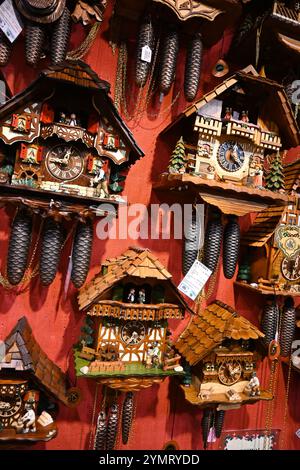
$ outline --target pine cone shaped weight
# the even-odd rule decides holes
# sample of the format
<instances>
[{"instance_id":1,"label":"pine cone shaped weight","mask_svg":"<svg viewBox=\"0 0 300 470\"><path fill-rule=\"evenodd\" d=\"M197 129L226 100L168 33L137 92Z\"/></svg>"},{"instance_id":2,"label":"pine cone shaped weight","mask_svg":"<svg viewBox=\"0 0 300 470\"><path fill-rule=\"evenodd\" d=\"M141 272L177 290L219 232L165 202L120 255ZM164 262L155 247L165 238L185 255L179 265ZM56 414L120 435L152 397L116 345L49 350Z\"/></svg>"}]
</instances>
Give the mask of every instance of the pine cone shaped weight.
<instances>
[{"instance_id":1,"label":"pine cone shaped weight","mask_svg":"<svg viewBox=\"0 0 300 470\"><path fill-rule=\"evenodd\" d=\"M119 415L118 417L119 412L119 408L117 403L114 403L110 408L109 418L108 421L107 430L106 449L109 450L113 450L115 446L117 437Z\"/></svg>"},{"instance_id":2,"label":"pine cone shaped weight","mask_svg":"<svg viewBox=\"0 0 300 470\"><path fill-rule=\"evenodd\" d=\"M224 274L227 279L230 279L234 276L239 256L240 246L240 228L236 217L231 217L225 228L224 232L223 255L223 268Z\"/></svg>"},{"instance_id":3,"label":"pine cone shaped weight","mask_svg":"<svg viewBox=\"0 0 300 470\"><path fill-rule=\"evenodd\" d=\"M62 225L58 222L54 221L52 218L48 218L45 222L43 230L42 239L41 249L40 268L40 275L41 283L45 286L50 285L53 281L56 275L60 259L60 257L63 241L63 236Z\"/></svg>"},{"instance_id":4,"label":"pine cone shaped weight","mask_svg":"<svg viewBox=\"0 0 300 470\"><path fill-rule=\"evenodd\" d=\"M290 356L291 352L292 343L294 338L295 330L296 312L293 303L292 299L287 299L286 304L283 311L281 322L280 342L281 356L286 357Z\"/></svg>"},{"instance_id":5,"label":"pine cone shaped weight","mask_svg":"<svg viewBox=\"0 0 300 470\"><path fill-rule=\"evenodd\" d=\"M176 66L179 48L179 37L178 32L174 29L170 29L166 34L163 41L161 59L159 79L159 89L161 93L165 95L168 93L175 78Z\"/></svg>"},{"instance_id":6,"label":"pine cone shaped weight","mask_svg":"<svg viewBox=\"0 0 300 470\"><path fill-rule=\"evenodd\" d=\"M154 31L153 26L150 15L146 15L141 25L140 26L137 44L136 68L135 71L135 81L137 86L141 88L145 86L150 69L151 63L141 60L142 52L143 47L149 46L151 50L153 49L154 39Z\"/></svg>"},{"instance_id":7,"label":"pine cone shaped weight","mask_svg":"<svg viewBox=\"0 0 300 470\"><path fill-rule=\"evenodd\" d=\"M32 232L32 219L30 215L24 211L20 211L15 218L12 225L8 249L7 268L7 276L10 284L15 285L20 283L24 275L27 265Z\"/></svg>"},{"instance_id":8,"label":"pine cone shaped weight","mask_svg":"<svg viewBox=\"0 0 300 470\"><path fill-rule=\"evenodd\" d=\"M201 424L202 430L203 448L206 449L207 447L207 441L210 429L213 424L214 418L214 411L211 409L204 409Z\"/></svg>"},{"instance_id":9,"label":"pine cone shaped weight","mask_svg":"<svg viewBox=\"0 0 300 470\"><path fill-rule=\"evenodd\" d=\"M80 288L85 281L89 270L91 256L93 236L93 227L90 221L87 221L87 223L78 223L75 235L72 256L72 269L71 278L73 283L76 288Z\"/></svg>"},{"instance_id":10,"label":"pine cone shaped weight","mask_svg":"<svg viewBox=\"0 0 300 470\"><path fill-rule=\"evenodd\" d=\"M130 432L132 425L134 410L134 396L132 392L128 392L126 395L123 405L122 414L122 440L123 444L127 444L129 437Z\"/></svg>"},{"instance_id":11,"label":"pine cone shaped weight","mask_svg":"<svg viewBox=\"0 0 300 470\"><path fill-rule=\"evenodd\" d=\"M12 45L4 33L0 29L0 66L6 66L9 61L10 56L12 48Z\"/></svg>"},{"instance_id":12,"label":"pine cone shaped weight","mask_svg":"<svg viewBox=\"0 0 300 470\"><path fill-rule=\"evenodd\" d=\"M263 312L261 325L262 331L266 336L262 339L267 348L269 344L275 338L277 327L279 316L279 310L277 305L273 302L265 305Z\"/></svg>"},{"instance_id":13,"label":"pine cone shaped weight","mask_svg":"<svg viewBox=\"0 0 300 470\"><path fill-rule=\"evenodd\" d=\"M187 50L185 69L184 89L185 95L187 101L193 101L197 93L200 79L201 70L202 54L203 48L202 37L200 33L198 33L191 40Z\"/></svg>"},{"instance_id":14,"label":"pine cone shaped weight","mask_svg":"<svg viewBox=\"0 0 300 470\"><path fill-rule=\"evenodd\" d=\"M223 410L218 410L220 411L216 411L215 418L215 429L216 437L219 438L220 438L223 427L225 415L225 411Z\"/></svg>"},{"instance_id":15,"label":"pine cone shaped weight","mask_svg":"<svg viewBox=\"0 0 300 470\"><path fill-rule=\"evenodd\" d=\"M105 411L100 411L99 415L98 415L96 431L94 445L94 450L105 450L106 446L106 436L107 432L106 415Z\"/></svg>"},{"instance_id":16,"label":"pine cone shaped weight","mask_svg":"<svg viewBox=\"0 0 300 470\"><path fill-rule=\"evenodd\" d=\"M25 38L25 50L26 62L30 65L35 66L38 62L40 58L45 38L45 25L35 23L28 21L26 25Z\"/></svg>"},{"instance_id":17,"label":"pine cone shaped weight","mask_svg":"<svg viewBox=\"0 0 300 470\"><path fill-rule=\"evenodd\" d=\"M198 256L198 248L199 244L198 240L198 236L200 228L197 222L197 218L195 213L193 212L191 219L187 221L186 233L183 245L183 274L186 275L189 270Z\"/></svg>"},{"instance_id":18,"label":"pine cone shaped weight","mask_svg":"<svg viewBox=\"0 0 300 470\"><path fill-rule=\"evenodd\" d=\"M204 257L203 262L205 266L207 266L213 273L217 267L220 254L223 234L223 229L222 224L220 218L216 215L213 219L208 222L205 234L204 249Z\"/></svg>"},{"instance_id":19,"label":"pine cone shaped weight","mask_svg":"<svg viewBox=\"0 0 300 470\"><path fill-rule=\"evenodd\" d=\"M57 65L64 61L66 57L70 38L71 32L71 16L70 12L66 6L63 12L59 19L53 24L52 34L51 41L51 61L53 65Z\"/></svg>"}]
</instances>

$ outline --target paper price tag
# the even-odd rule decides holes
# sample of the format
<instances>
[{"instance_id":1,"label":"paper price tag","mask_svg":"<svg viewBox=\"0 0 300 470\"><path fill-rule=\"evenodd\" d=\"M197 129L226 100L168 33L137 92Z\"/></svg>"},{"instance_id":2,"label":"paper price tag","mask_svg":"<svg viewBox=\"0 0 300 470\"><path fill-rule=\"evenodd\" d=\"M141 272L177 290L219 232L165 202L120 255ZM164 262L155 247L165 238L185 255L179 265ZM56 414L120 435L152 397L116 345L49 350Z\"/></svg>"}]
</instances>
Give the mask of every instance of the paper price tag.
<instances>
[{"instance_id":1,"label":"paper price tag","mask_svg":"<svg viewBox=\"0 0 300 470\"><path fill-rule=\"evenodd\" d=\"M152 55L152 51L150 47L146 45L146 46L143 47L141 53L141 60L147 62L147 63L151 63Z\"/></svg>"},{"instance_id":2,"label":"paper price tag","mask_svg":"<svg viewBox=\"0 0 300 470\"><path fill-rule=\"evenodd\" d=\"M23 28L23 24L17 11L15 9L12 0L5 0L0 6L0 27L3 32L7 37L12 44L21 32Z\"/></svg>"},{"instance_id":3,"label":"paper price tag","mask_svg":"<svg viewBox=\"0 0 300 470\"><path fill-rule=\"evenodd\" d=\"M180 283L178 289L190 298L190 299L195 300L211 275L212 271L203 264L200 261L196 260L186 275Z\"/></svg>"}]
</instances>

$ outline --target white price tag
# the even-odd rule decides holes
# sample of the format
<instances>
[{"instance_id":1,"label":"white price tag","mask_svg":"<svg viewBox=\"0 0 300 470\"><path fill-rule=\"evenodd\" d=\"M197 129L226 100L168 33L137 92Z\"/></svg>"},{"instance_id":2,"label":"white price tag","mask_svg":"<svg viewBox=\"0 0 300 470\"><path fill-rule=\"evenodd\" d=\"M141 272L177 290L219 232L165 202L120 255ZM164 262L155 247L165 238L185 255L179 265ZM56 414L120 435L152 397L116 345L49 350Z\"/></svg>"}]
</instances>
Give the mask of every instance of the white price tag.
<instances>
[{"instance_id":1,"label":"white price tag","mask_svg":"<svg viewBox=\"0 0 300 470\"><path fill-rule=\"evenodd\" d=\"M151 48L147 45L143 47L141 53L141 60L146 62L151 63L152 56L152 52Z\"/></svg>"},{"instance_id":2,"label":"white price tag","mask_svg":"<svg viewBox=\"0 0 300 470\"><path fill-rule=\"evenodd\" d=\"M11 0L5 0L0 6L0 27L3 32L7 37L12 44L19 35L23 29L23 25L19 15L14 6Z\"/></svg>"},{"instance_id":3,"label":"white price tag","mask_svg":"<svg viewBox=\"0 0 300 470\"><path fill-rule=\"evenodd\" d=\"M195 300L202 289L213 272L200 262L201 261L196 260L186 275L180 283L178 289L190 298L190 299Z\"/></svg>"}]
</instances>

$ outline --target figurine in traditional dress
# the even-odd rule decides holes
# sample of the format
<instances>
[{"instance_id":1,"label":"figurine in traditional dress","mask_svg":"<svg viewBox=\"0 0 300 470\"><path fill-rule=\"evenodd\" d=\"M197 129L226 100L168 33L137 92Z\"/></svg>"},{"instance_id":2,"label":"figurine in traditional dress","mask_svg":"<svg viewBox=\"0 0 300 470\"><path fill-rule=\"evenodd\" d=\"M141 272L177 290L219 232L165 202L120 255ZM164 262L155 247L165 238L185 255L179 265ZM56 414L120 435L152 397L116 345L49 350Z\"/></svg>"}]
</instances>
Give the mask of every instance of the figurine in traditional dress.
<instances>
[{"instance_id":1,"label":"figurine in traditional dress","mask_svg":"<svg viewBox=\"0 0 300 470\"><path fill-rule=\"evenodd\" d=\"M249 393L250 396L259 396L260 394L260 383L258 378L255 371L254 373L253 371L252 376L247 386Z\"/></svg>"},{"instance_id":2,"label":"figurine in traditional dress","mask_svg":"<svg viewBox=\"0 0 300 470\"><path fill-rule=\"evenodd\" d=\"M135 301L135 289L133 288L131 288L128 295L127 299L130 303L134 303Z\"/></svg>"},{"instance_id":3,"label":"figurine in traditional dress","mask_svg":"<svg viewBox=\"0 0 300 470\"><path fill-rule=\"evenodd\" d=\"M226 107L225 113L224 120L230 121L232 118L232 108L228 107Z\"/></svg>"},{"instance_id":4,"label":"figurine in traditional dress","mask_svg":"<svg viewBox=\"0 0 300 470\"><path fill-rule=\"evenodd\" d=\"M97 160L96 165L96 171L95 175L91 180L90 184L92 186L96 185L96 190L98 194L99 197L103 197L104 198L109 196L108 188L108 184L105 172L102 167L103 167L104 162L101 160Z\"/></svg>"},{"instance_id":5,"label":"figurine in traditional dress","mask_svg":"<svg viewBox=\"0 0 300 470\"><path fill-rule=\"evenodd\" d=\"M153 348L152 349L152 365L155 366L155 367L159 365L159 351L158 342L156 341L155 340L152 344Z\"/></svg>"},{"instance_id":6,"label":"figurine in traditional dress","mask_svg":"<svg viewBox=\"0 0 300 470\"><path fill-rule=\"evenodd\" d=\"M248 111L242 111L240 117L240 119L242 122L249 123Z\"/></svg>"},{"instance_id":7,"label":"figurine in traditional dress","mask_svg":"<svg viewBox=\"0 0 300 470\"><path fill-rule=\"evenodd\" d=\"M68 124L71 126L78 126L78 121L75 113L71 113L70 117L68 121Z\"/></svg>"},{"instance_id":8,"label":"figurine in traditional dress","mask_svg":"<svg viewBox=\"0 0 300 470\"><path fill-rule=\"evenodd\" d=\"M23 426L23 428L22 432L25 433L32 432L36 432L36 420L35 405L35 401L31 399L30 399L25 403L24 407L26 411L24 415L20 418L20 422Z\"/></svg>"},{"instance_id":9,"label":"figurine in traditional dress","mask_svg":"<svg viewBox=\"0 0 300 470\"><path fill-rule=\"evenodd\" d=\"M59 115L59 123L66 124L66 114L64 112L60 112Z\"/></svg>"},{"instance_id":10,"label":"figurine in traditional dress","mask_svg":"<svg viewBox=\"0 0 300 470\"><path fill-rule=\"evenodd\" d=\"M145 289L143 288L139 290L138 295L138 303L144 304L145 302L146 304L146 296Z\"/></svg>"}]
</instances>

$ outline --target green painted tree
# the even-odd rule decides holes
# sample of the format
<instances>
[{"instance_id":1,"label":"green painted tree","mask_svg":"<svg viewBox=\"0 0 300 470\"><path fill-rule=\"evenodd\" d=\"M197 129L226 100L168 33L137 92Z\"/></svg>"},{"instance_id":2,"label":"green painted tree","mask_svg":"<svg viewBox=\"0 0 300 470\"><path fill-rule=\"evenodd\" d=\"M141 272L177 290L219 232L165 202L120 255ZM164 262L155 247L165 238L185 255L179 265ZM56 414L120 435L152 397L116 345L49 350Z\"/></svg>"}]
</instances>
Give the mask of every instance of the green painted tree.
<instances>
[{"instance_id":1,"label":"green painted tree","mask_svg":"<svg viewBox=\"0 0 300 470\"><path fill-rule=\"evenodd\" d=\"M184 142L182 137L180 137L180 138L177 142L174 150L171 156L170 161L168 167L170 173L179 173L183 172L186 164L185 147Z\"/></svg>"},{"instance_id":2,"label":"green painted tree","mask_svg":"<svg viewBox=\"0 0 300 470\"><path fill-rule=\"evenodd\" d=\"M284 178L282 160L281 154L278 151L273 158L271 162L269 172L266 178L266 188L272 191L275 191L284 190L285 185L284 182Z\"/></svg>"}]
</instances>

